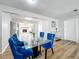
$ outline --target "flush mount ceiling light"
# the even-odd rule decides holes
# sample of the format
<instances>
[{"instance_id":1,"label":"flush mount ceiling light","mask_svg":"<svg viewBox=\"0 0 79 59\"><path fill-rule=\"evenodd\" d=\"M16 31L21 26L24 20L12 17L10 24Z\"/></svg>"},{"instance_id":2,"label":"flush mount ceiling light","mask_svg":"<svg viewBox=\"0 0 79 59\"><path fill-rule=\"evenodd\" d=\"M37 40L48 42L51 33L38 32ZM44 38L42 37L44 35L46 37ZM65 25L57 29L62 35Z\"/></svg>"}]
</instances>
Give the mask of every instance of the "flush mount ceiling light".
<instances>
[{"instance_id":1,"label":"flush mount ceiling light","mask_svg":"<svg viewBox=\"0 0 79 59\"><path fill-rule=\"evenodd\" d=\"M29 4L33 5L37 3L37 0L26 0Z\"/></svg>"},{"instance_id":2,"label":"flush mount ceiling light","mask_svg":"<svg viewBox=\"0 0 79 59\"><path fill-rule=\"evenodd\" d=\"M32 17L25 17L24 19L28 20L32 20Z\"/></svg>"}]
</instances>

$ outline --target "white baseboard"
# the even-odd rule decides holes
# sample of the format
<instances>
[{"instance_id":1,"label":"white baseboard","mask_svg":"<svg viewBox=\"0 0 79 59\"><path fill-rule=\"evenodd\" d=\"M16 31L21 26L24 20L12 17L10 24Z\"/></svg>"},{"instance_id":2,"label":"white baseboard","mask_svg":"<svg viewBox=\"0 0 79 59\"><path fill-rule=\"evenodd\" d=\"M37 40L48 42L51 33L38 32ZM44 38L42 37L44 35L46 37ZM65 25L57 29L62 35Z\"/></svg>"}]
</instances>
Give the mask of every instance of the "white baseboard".
<instances>
[{"instance_id":1,"label":"white baseboard","mask_svg":"<svg viewBox=\"0 0 79 59\"><path fill-rule=\"evenodd\" d=\"M6 50L9 45L6 45L4 49L0 52L0 54L3 54Z\"/></svg>"}]
</instances>

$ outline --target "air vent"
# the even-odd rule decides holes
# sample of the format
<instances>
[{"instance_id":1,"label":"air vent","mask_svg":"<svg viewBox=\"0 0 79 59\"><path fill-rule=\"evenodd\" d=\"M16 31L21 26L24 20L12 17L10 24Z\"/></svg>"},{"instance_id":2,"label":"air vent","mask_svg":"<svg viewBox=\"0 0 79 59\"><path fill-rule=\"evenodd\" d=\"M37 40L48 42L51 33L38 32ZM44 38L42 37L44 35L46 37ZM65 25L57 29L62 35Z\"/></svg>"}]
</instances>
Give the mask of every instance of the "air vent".
<instances>
[{"instance_id":1,"label":"air vent","mask_svg":"<svg viewBox=\"0 0 79 59\"><path fill-rule=\"evenodd\" d=\"M72 10L76 12L77 10L78 12L78 9L74 9L76 10Z\"/></svg>"}]
</instances>

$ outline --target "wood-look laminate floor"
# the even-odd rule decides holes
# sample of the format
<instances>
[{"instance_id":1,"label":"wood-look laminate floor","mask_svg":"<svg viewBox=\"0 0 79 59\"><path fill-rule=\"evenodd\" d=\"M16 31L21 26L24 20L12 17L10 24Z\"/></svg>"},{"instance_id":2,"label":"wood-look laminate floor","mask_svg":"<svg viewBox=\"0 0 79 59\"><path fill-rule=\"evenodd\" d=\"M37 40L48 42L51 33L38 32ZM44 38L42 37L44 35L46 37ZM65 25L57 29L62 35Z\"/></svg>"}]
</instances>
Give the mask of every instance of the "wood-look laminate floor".
<instances>
[{"instance_id":1,"label":"wood-look laminate floor","mask_svg":"<svg viewBox=\"0 0 79 59\"><path fill-rule=\"evenodd\" d=\"M79 59L79 44L74 42L64 40L60 40L62 41L55 42L54 53L56 54L53 55L50 48L48 51L47 59ZM0 54L0 59L13 59L13 57L11 53L10 48L7 48L5 52L5 54L4 52L1 56ZM44 55L45 57L44 53L45 53L43 48L42 51L42 56L39 56L35 59L44 59Z\"/></svg>"}]
</instances>

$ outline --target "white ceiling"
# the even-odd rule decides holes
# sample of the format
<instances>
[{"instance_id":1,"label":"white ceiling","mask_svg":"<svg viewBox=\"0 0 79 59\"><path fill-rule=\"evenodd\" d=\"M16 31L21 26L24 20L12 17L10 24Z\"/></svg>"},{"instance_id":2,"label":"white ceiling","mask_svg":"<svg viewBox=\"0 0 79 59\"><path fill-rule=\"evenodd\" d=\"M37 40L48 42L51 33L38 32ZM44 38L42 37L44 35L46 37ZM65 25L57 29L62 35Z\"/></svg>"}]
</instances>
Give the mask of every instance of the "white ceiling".
<instances>
[{"instance_id":1,"label":"white ceiling","mask_svg":"<svg viewBox=\"0 0 79 59\"><path fill-rule=\"evenodd\" d=\"M61 16L59 15L63 15L66 14L67 16L67 12L69 14L70 13L71 15L74 9L79 9L79 0L38 0L38 2L34 5L32 5L28 4L26 0L0 0L0 3L3 4L13 7L24 10L36 13L44 15L50 17L56 17L54 18L59 17Z\"/></svg>"}]
</instances>

